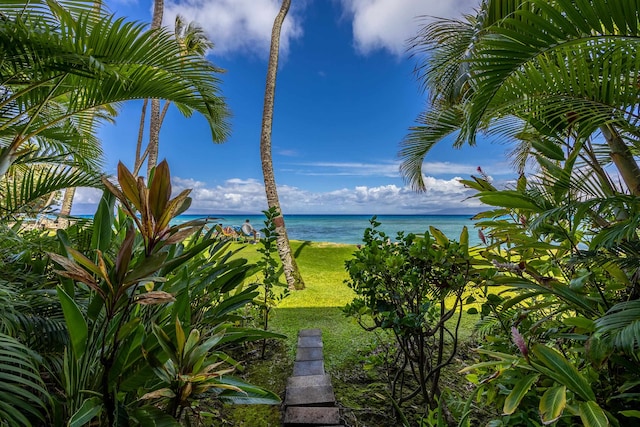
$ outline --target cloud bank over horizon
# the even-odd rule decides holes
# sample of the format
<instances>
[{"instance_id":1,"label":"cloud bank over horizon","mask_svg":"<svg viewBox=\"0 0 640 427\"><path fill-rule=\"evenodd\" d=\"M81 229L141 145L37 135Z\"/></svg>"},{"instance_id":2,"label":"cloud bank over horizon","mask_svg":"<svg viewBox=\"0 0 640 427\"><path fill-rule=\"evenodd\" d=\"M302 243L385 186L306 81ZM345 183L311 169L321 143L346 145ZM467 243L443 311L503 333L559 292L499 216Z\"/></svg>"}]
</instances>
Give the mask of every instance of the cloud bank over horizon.
<instances>
[{"instance_id":1,"label":"cloud bank over horizon","mask_svg":"<svg viewBox=\"0 0 640 427\"><path fill-rule=\"evenodd\" d=\"M278 189L281 205L285 213L292 214L437 214L473 213L484 209L477 199L468 199L473 193L459 182L459 177L443 179L427 176L425 180L427 187L426 192L418 193L409 188L392 184L370 187L365 185L322 192L315 192L288 185L280 185ZM194 214L258 214L267 207L263 183L255 179L228 179L223 184L210 186L203 182L187 178L173 177L173 193L176 194L185 189L192 189L191 196L193 200L191 207L187 213ZM93 214L102 193L95 189L79 188L75 196L73 214Z\"/></svg>"}]
</instances>

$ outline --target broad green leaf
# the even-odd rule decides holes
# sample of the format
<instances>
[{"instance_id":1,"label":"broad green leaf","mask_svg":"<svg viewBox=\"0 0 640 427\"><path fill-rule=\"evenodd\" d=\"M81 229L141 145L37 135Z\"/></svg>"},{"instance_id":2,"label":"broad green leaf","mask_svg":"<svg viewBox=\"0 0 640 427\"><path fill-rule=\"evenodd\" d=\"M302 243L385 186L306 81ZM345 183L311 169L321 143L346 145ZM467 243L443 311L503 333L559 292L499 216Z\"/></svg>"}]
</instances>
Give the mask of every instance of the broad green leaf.
<instances>
[{"instance_id":1,"label":"broad green leaf","mask_svg":"<svg viewBox=\"0 0 640 427\"><path fill-rule=\"evenodd\" d=\"M469 252L469 237L468 228L464 225L460 235L459 242L463 249L465 256L468 256Z\"/></svg>"},{"instance_id":2,"label":"broad green leaf","mask_svg":"<svg viewBox=\"0 0 640 427\"><path fill-rule=\"evenodd\" d=\"M91 420L99 414L103 407L101 399L97 397L93 397L85 400L84 401L79 409L72 416L69 420L67 426L70 427L81 427L85 426L90 423Z\"/></svg>"},{"instance_id":3,"label":"broad green leaf","mask_svg":"<svg viewBox=\"0 0 640 427\"><path fill-rule=\"evenodd\" d=\"M106 190L105 189L93 219L93 231L91 239L91 249L97 249L105 252L109 247L112 238L114 218L113 211L116 199L112 193Z\"/></svg>"},{"instance_id":4,"label":"broad green leaf","mask_svg":"<svg viewBox=\"0 0 640 427\"><path fill-rule=\"evenodd\" d=\"M623 411L620 411L619 414L629 418L640 418L640 410L627 410Z\"/></svg>"},{"instance_id":5,"label":"broad green leaf","mask_svg":"<svg viewBox=\"0 0 640 427\"><path fill-rule=\"evenodd\" d=\"M523 398L529 390L534 383L538 380L540 374L533 374L519 380L514 386L510 394L506 398L504 403L503 412L504 415L509 415L514 413Z\"/></svg>"},{"instance_id":6,"label":"broad green leaf","mask_svg":"<svg viewBox=\"0 0 640 427\"><path fill-rule=\"evenodd\" d=\"M539 411L542 422L545 425L553 424L562 414L566 405L566 386L555 386L546 390L542 396L539 403Z\"/></svg>"},{"instance_id":7,"label":"broad green leaf","mask_svg":"<svg viewBox=\"0 0 640 427\"><path fill-rule=\"evenodd\" d=\"M178 318L176 318L175 320L176 340L177 348L177 352L181 358L184 354L185 343L186 339L184 330ZM198 329L194 329L190 334L189 338L191 338L191 334Z\"/></svg>"},{"instance_id":8,"label":"broad green leaf","mask_svg":"<svg viewBox=\"0 0 640 427\"><path fill-rule=\"evenodd\" d=\"M137 421L139 425L147 427L181 427L180 423L172 417L159 409L150 405L147 405L136 409L132 413L132 417Z\"/></svg>"},{"instance_id":9,"label":"broad green leaf","mask_svg":"<svg viewBox=\"0 0 640 427\"><path fill-rule=\"evenodd\" d=\"M580 316L575 317L571 317L563 319L562 321L565 325L570 326L574 326L583 329L588 332L594 332L596 327L595 323L593 320Z\"/></svg>"},{"instance_id":10,"label":"broad green leaf","mask_svg":"<svg viewBox=\"0 0 640 427\"><path fill-rule=\"evenodd\" d=\"M532 351L536 358L545 365L547 369L543 370L543 372L561 384L566 386L586 401L595 400L595 394L584 377L580 373L563 355L556 350L541 344L534 344Z\"/></svg>"},{"instance_id":11,"label":"broad green leaf","mask_svg":"<svg viewBox=\"0 0 640 427\"><path fill-rule=\"evenodd\" d=\"M586 402L581 402L579 405L579 411L580 417L585 427L604 427L609 426L609 422L604 412L600 406L594 401L590 401Z\"/></svg>"},{"instance_id":12,"label":"broad green leaf","mask_svg":"<svg viewBox=\"0 0 640 427\"><path fill-rule=\"evenodd\" d=\"M443 247L447 247L448 246L450 242L449 240L444 233L438 229L434 227L430 226L429 228L431 234L439 245Z\"/></svg>"},{"instance_id":13,"label":"broad green leaf","mask_svg":"<svg viewBox=\"0 0 640 427\"><path fill-rule=\"evenodd\" d=\"M536 204L533 201L519 193L514 191L504 190L506 191L494 192L489 192L479 193L478 198L484 203L492 206L496 206L508 208L523 209L536 211L540 210Z\"/></svg>"},{"instance_id":14,"label":"broad green leaf","mask_svg":"<svg viewBox=\"0 0 640 427\"><path fill-rule=\"evenodd\" d=\"M163 264L167 257L167 252L160 252L147 257L137 264L133 268L125 277L122 284L129 285L134 284L156 272L163 267Z\"/></svg>"},{"instance_id":15,"label":"broad green leaf","mask_svg":"<svg viewBox=\"0 0 640 427\"><path fill-rule=\"evenodd\" d=\"M68 329L74 354L77 359L80 359L86 350L88 337L88 327L85 319L79 308L73 299L59 286L56 288L58 296L60 299L66 324Z\"/></svg>"}]
</instances>

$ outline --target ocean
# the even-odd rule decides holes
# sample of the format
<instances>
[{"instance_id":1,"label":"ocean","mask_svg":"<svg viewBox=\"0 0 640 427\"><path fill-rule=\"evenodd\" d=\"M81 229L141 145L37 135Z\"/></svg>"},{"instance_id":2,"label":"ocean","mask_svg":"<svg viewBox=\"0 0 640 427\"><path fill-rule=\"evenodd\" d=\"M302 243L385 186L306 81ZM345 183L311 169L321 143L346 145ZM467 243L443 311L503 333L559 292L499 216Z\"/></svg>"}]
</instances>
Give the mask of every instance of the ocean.
<instances>
[{"instance_id":1,"label":"ocean","mask_svg":"<svg viewBox=\"0 0 640 427\"><path fill-rule=\"evenodd\" d=\"M370 227L371 215L285 215L285 222L289 238L295 240L352 244L361 244L365 229ZM451 239L458 240L463 227L466 225L469 230L469 240L471 245L481 244L470 215L379 215L376 220L382 224L378 228L394 240L399 230L406 233L422 234L432 226L438 229ZM247 218L258 231L264 227L264 215L212 215L210 216L220 218L214 221L221 223L225 226L240 226ZM173 223L180 223L203 217L203 215L180 215L174 219Z\"/></svg>"}]
</instances>

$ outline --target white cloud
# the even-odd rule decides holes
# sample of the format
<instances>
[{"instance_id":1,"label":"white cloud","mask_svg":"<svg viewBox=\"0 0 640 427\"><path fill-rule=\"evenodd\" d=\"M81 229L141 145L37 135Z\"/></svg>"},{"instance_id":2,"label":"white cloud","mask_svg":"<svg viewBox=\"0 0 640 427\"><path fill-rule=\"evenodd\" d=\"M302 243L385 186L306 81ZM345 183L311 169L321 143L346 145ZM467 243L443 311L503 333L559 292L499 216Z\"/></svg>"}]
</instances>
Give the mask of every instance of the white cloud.
<instances>
[{"instance_id":1,"label":"white cloud","mask_svg":"<svg viewBox=\"0 0 640 427\"><path fill-rule=\"evenodd\" d=\"M429 177L424 177L428 188L425 192L417 193L406 187L402 187L392 184L373 187L359 186L323 192L314 192L291 186L283 185L277 187L283 211L292 214L396 214L455 212L466 209L473 209L481 205L474 199L464 200L472 193L461 185L458 177L446 180ZM229 214L258 213L268 208L262 182L252 179L230 179L221 184L212 187L203 182L187 178L173 177L173 191L174 195L187 188L192 189L191 196L193 200L189 213ZM96 189L79 188L74 199L74 214L90 214L94 213L102 193Z\"/></svg>"},{"instance_id":2,"label":"white cloud","mask_svg":"<svg viewBox=\"0 0 640 427\"><path fill-rule=\"evenodd\" d=\"M176 15L181 14L188 22L195 21L204 29L208 36L215 44L214 53L221 55L236 52L255 54L263 58L268 58L272 26L280 7L280 0L168 0L165 5L164 24L172 27ZM302 35L302 29L296 9L292 7L285 20L282 28L280 45L281 55L286 56L291 42Z\"/></svg>"},{"instance_id":3,"label":"white cloud","mask_svg":"<svg viewBox=\"0 0 640 427\"><path fill-rule=\"evenodd\" d=\"M360 53L365 54L378 49L382 49L399 56L405 52L408 40L416 35L418 30L428 17L451 18L456 18L465 13L472 13L480 4L479 0L341 0L343 8L347 14L353 21L352 27L355 47Z\"/></svg>"}]
</instances>

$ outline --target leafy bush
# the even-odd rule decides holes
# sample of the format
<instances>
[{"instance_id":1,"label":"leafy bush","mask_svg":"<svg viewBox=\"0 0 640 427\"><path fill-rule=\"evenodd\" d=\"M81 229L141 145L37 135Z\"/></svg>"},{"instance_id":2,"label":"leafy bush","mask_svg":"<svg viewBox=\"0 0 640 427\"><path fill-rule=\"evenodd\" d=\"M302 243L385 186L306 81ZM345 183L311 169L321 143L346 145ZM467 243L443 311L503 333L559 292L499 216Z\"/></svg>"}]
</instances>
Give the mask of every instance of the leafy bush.
<instances>
[{"instance_id":1,"label":"leafy bush","mask_svg":"<svg viewBox=\"0 0 640 427\"><path fill-rule=\"evenodd\" d=\"M350 279L347 283L358 295L345 309L346 313L355 317L366 330L371 331L380 328L393 332L398 349L394 376L391 380L390 389L391 398L400 406L419 395L424 404L424 413L438 405L438 398L441 394L440 381L443 369L452 363L458 348L458 335L464 303L464 297L469 288L483 282L483 273L469 252L467 229L463 230L459 242L451 241L438 230L433 228L422 236L398 234L397 240L392 242L388 236L376 229L379 224L374 217L364 235L364 245L346 264Z\"/></svg>"}]
</instances>

